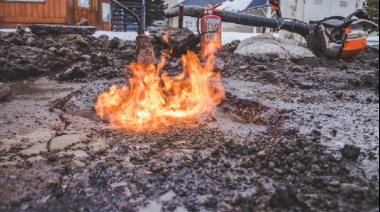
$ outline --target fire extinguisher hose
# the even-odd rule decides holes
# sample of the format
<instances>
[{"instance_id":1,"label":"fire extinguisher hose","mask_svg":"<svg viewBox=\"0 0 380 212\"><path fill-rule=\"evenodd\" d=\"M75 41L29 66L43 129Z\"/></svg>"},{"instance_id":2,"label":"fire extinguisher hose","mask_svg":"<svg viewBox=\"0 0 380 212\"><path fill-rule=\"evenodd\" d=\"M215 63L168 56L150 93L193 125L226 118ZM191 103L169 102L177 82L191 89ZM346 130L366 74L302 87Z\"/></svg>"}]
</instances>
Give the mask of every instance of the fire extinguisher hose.
<instances>
[{"instance_id":1,"label":"fire extinguisher hose","mask_svg":"<svg viewBox=\"0 0 380 212\"><path fill-rule=\"evenodd\" d=\"M307 23L301 21L290 19L283 19L269 18L253 15L224 11L224 14L220 13L216 14L225 22L228 22L250 26L261 27L266 27L275 29L280 30L287 30L287 31L299 34L305 38L309 33L309 27ZM186 6L184 9L184 15L193 17L197 18L201 15L198 14L204 13L206 8L197 6ZM165 11L165 14L167 18L173 17L177 17L179 14L179 8L173 8Z\"/></svg>"},{"instance_id":2,"label":"fire extinguisher hose","mask_svg":"<svg viewBox=\"0 0 380 212\"><path fill-rule=\"evenodd\" d=\"M197 23L196 21L198 35L202 35L201 34L200 30L199 27L200 22L199 24L200 19L204 16L204 12L203 12L199 14L197 18Z\"/></svg>"}]
</instances>

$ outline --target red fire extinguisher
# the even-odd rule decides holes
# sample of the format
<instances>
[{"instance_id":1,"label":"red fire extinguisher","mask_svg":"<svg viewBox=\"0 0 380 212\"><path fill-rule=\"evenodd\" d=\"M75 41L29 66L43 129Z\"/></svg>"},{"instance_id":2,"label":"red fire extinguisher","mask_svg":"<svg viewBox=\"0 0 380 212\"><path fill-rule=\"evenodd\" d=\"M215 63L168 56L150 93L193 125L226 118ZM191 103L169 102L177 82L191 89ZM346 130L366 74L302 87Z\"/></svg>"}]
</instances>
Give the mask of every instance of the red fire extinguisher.
<instances>
[{"instance_id":1,"label":"red fire extinguisher","mask_svg":"<svg viewBox=\"0 0 380 212\"><path fill-rule=\"evenodd\" d=\"M214 6L209 5L211 6L200 16L201 18L201 31L200 33L198 29L198 32L201 36L200 40L201 50L201 56L205 56L212 53L208 51L213 51L218 50L216 51L221 52L222 48L222 21L220 17L214 14L219 13L224 13L224 12L220 10L215 9L221 5L221 3ZM199 18L198 20L198 28L199 26Z\"/></svg>"}]
</instances>

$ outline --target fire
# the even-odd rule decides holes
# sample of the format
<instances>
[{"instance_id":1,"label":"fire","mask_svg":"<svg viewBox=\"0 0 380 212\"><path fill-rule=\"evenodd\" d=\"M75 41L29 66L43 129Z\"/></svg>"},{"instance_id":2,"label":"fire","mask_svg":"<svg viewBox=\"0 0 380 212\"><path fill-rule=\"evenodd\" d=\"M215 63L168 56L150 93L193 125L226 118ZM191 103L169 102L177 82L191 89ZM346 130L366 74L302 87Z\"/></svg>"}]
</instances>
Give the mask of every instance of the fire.
<instances>
[{"instance_id":1,"label":"fire","mask_svg":"<svg viewBox=\"0 0 380 212\"><path fill-rule=\"evenodd\" d=\"M169 44L170 43L169 36L168 35L164 35L162 38L164 42Z\"/></svg>"},{"instance_id":2,"label":"fire","mask_svg":"<svg viewBox=\"0 0 380 212\"><path fill-rule=\"evenodd\" d=\"M179 122L184 123L197 123L213 115L217 106L225 96L224 88L220 79L220 73L214 73L213 54L208 55L204 66L200 61L194 52L188 51L187 54L182 56L183 66L183 71L176 76L171 77L166 73L161 72L164 66L166 57L162 56L160 63L156 66L154 64L148 65L134 64L128 65L134 76L128 79L129 87L125 86L121 88L113 86L106 92L99 96L96 105L96 113L102 118L106 118L115 127L127 130L140 131L152 131L175 125Z\"/></svg>"}]
</instances>

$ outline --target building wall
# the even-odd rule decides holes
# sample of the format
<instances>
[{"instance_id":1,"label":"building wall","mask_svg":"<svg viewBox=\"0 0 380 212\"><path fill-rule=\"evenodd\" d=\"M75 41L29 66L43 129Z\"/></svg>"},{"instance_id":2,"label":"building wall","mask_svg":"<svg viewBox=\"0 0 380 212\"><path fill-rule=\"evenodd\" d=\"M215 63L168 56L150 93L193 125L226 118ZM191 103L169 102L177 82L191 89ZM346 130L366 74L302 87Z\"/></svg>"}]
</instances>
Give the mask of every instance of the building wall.
<instances>
[{"instance_id":1,"label":"building wall","mask_svg":"<svg viewBox=\"0 0 380 212\"><path fill-rule=\"evenodd\" d=\"M171 17L173 18L169 18L168 22L170 27L178 27L178 22L179 18L177 17Z\"/></svg>"},{"instance_id":2,"label":"building wall","mask_svg":"<svg viewBox=\"0 0 380 212\"><path fill-rule=\"evenodd\" d=\"M196 31L196 23L197 19L192 17L185 16L183 26L188 28L193 31ZM179 22L179 18L177 17L173 17L168 19L168 25L171 27L178 27ZM183 1L184 0L165 0L165 1L167 4L169 9L175 6Z\"/></svg>"},{"instance_id":3,"label":"building wall","mask_svg":"<svg viewBox=\"0 0 380 212\"><path fill-rule=\"evenodd\" d=\"M96 0L90 0L90 8L82 8L78 7L78 5L77 0L66 0L70 2L74 5L74 9L73 7L67 8L70 12L74 10L75 12L75 23L77 23L83 18L87 19L89 23L90 26L96 26L98 30L99 29L102 29L103 25L102 16L102 1ZM68 25L74 25L69 23L68 23ZM61 1L63 0L58 0Z\"/></svg>"},{"instance_id":4,"label":"building wall","mask_svg":"<svg viewBox=\"0 0 380 212\"><path fill-rule=\"evenodd\" d=\"M0 28L15 28L17 24L21 24L25 28L32 24L46 24L69 25L74 25L84 18L88 20L90 25L95 26L99 29L103 29L102 16L102 5L100 0L90 0L90 8L82 8L78 7L78 0L44 0L44 2L16 2L0 0Z\"/></svg>"},{"instance_id":5,"label":"building wall","mask_svg":"<svg viewBox=\"0 0 380 212\"><path fill-rule=\"evenodd\" d=\"M178 27L178 21L179 21L178 17L171 17L173 18L168 18L168 25L171 27ZM165 0L166 4L167 2L168 8L169 9L180 3L180 0Z\"/></svg>"},{"instance_id":6,"label":"building wall","mask_svg":"<svg viewBox=\"0 0 380 212\"><path fill-rule=\"evenodd\" d=\"M363 9L363 0L288 0L286 1L281 1L281 7L282 13L284 18L290 18L300 20L308 23L310 21L321 20L326 17L335 16L346 16L358 9ZM302 40L301 36L291 33L285 31L281 31L280 35L286 38L290 38Z\"/></svg>"},{"instance_id":7,"label":"building wall","mask_svg":"<svg viewBox=\"0 0 380 212\"><path fill-rule=\"evenodd\" d=\"M176 0L165 0L165 1L168 6L168 8L171 8L178 4L180 1Z\"/></svg>"},{"instance_id":8,"label":"building wall","mask_svg":"<svg viewBox=\"0 0 380 212\"><path fill-rule=\"evenodd\" d=\"M315 20L320 20L326 17L331 16L346 16L358 9L362 9L363 5L363 0L332 0L334 1L328 0L306 0L305 3L304 8L303 21L307 22Z\"/></svg>"},{"instance_id":9,"label":"building wall","mask_svg":"<svg viewBox=\"0 0 380 212\"><path fill-rule=\"evenodd\" d=\"M357 9L363 9L363 0L288 0L281 2L281 8L283 16L287 18L292 18L306 22L325 19L325 17L334 16L347 16L353 12Z\"/></svg>"},{"instance_id":10,"label":"building wall","mask_svg":"<svg viewBox=\"0 0 380 212\"><path fill-rule=\"evenodd\" d=\"M0 0L0 28L15 28L18 23L23 24L24 28L25 27L31 24L45 23L52 24L65 24L67 15L66 4L67 4L66 0L46 0L42 3L30 2L6 2Z\"/></svg>"}]
</instances>

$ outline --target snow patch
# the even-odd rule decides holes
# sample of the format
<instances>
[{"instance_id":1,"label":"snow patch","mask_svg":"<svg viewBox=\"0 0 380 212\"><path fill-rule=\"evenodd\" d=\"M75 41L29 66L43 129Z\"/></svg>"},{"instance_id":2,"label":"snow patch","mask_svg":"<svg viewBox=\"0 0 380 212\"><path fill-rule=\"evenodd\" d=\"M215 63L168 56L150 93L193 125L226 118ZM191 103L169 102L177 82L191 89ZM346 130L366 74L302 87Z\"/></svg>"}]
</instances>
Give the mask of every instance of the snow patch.
<instances>
[{"instance_id":1,"label":"snow patch","mask_svg":"<svg viewBox=\"0 0 380 212\"><path fill-rule=\"evenodd\" d=\"M379 36L371 36L367 38L368 45L374 46L379 45Z\"/></svg>"},{"instance_id":2,"label":"snow patch","mask_svg":"<svg viewBox=\"0 0 380 212\"><path fill-rule=\"evenodd\" d=\"M162 201L169 201L173 199L176 195L177 194L173 191L171 190L161 196L160 197L159 199Z\"/></svg>"},{"instance_id":3,"label":"snow patch","mask_svg":"<svg viewBox=\"0 0 380 212\"><path fill-rule=\"evenodd\" d=\"M144 207L140 207L138 210L138 212L161 212L162 210L162 206L163 206L162 204L155 201L149 201L147 205Z\"/></svg>"},{"instance_id":4,"label":"snow patch","mask_svg":"<svg viewBox=\"0 0 380 212\"><path fill-rule=\"evenodd\" d=\"M98 37L102 35L107 35L111 40L114 36L122 40L126 41L126 40L130 41L134 41L136 39L137 33L135 32L120 32L102 31L96 31L94 35L96 37ZM248 33L230 32L223 32L222 35L222 44L224 45L228 43L230 43L235 40L241 40L262 34L260 33ZM273 33L274 36L277 37L279 36L278 33ZM149 32L145 32L145 34L149 35ZM193 33L197 34L197 31Z\"/></svg>"},{"instance_id":5,"label":"snow patch","mask_svg":"<svg viewBox=\"0 0 380 212\"><path fill-rule=\"evenodd\" d=\"M111 40L114 37L116 37L122 40L127 41L125 40L132 41L136 40L137 34L138 36L137 32L122 32L104 31L96 31L94 35L96 37L98 37L102 35L107 35ZM145 32L146 35L149 35L149 32Z\"/></svg>"}]
</instances>

